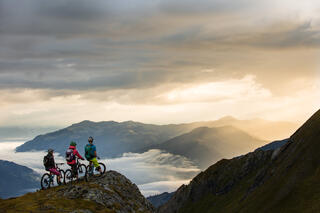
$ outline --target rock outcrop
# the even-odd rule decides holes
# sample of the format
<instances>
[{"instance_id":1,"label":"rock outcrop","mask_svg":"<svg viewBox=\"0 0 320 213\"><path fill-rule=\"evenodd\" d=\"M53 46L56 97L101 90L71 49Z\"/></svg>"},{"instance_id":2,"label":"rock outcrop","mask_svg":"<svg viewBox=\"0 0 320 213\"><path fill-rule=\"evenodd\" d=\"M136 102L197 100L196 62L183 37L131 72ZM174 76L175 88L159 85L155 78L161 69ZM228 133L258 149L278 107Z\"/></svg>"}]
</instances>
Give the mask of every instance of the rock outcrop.
<instances>
[{"instance_id":1,"label":"rock outcrop","mask_svg":"<svg viewBox=\"0 0 320 213\"><path fill-rule=\"evenodd\" d=\"M55 187L47 190L43 190L33 193L29 193L21 197L13 199L0 201L0 212L5 209L5 212L14 212L18 211L25 212L65 212L80 213L103 212L125 213L144 212L149 213L154 212L154 208L144 196L140 192L137 186L134 184L124 176L114 171L109 171L101 177L95 177L92 181L88 182L81 181L75 184L69 184L65 186Z\"/></svg>"}]
</instances>

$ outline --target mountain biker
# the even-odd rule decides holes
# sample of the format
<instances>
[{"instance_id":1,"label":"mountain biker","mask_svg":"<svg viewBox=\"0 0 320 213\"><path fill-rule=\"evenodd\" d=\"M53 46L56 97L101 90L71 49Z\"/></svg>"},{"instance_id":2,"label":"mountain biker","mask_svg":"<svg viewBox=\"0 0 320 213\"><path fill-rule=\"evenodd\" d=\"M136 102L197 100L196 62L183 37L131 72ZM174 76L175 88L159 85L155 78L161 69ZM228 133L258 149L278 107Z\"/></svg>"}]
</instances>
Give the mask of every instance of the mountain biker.
<instances>
[{"instance_id":1,"label":"mountain biker","mask_svg":"<svg viewBox=\"0 0 320 213\"><path fill-rule=\"evenodd\" d=\"M77 176L78 175L77 168L77 164L76 157L80 158L81 160L85 160L84 159L79 153L76 149L76 142L72 141L71 140L68 150L66 152L66 157L67 163L70 167L71 166L72 173Z\"/></svg>"},{"instance_id":2,"label":"mountain biker","mask_svg":"<svg viewBox=\"0 0 320 213\"><path fill-rule=\"evenodd\" d=\"M93 137L90 136L88 139L89 145L88 143L85 147L85 156L88 161L89 161L89 165L91 165L93 164L97 171L99 171L101 174L102 172L101 168L97 160L96 146L94 145L93 144Z\"/></svg>"},{"instance_id":3,"label":"mountain biker","mask_svg":"<svg viewBox=\"0 0 320 213\"><path fill-rule=\"evenodd\" d=\"M57 170L56 165L54 160L54 156L53 154L54 150L50 148L49 150L48 148L48 154L45 156L43 161L44 161L45 170L50 172L51 173L55 175L57 175L57 181L60 186L61 184L61 175L59 171Z\"/></svg>"}]
</instances>

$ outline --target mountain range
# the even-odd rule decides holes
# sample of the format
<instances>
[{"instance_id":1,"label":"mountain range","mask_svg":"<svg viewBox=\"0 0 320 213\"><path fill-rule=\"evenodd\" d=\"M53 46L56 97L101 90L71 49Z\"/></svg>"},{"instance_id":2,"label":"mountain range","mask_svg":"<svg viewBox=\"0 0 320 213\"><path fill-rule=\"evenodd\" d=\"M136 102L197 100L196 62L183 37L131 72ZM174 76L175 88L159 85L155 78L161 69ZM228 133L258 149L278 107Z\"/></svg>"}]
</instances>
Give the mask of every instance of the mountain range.
<instances>
[{"instance_id":1,"label":"mountain range","mask_svg":"<svg viewBox=\"0 0 320 213\"><path fill-rule=\"evenodd\" d=\"M160 126L129 121L120 123L111 121L107 122L98 122L84 121L60 130L43 135L40 135L18 147L17 147L16 151L20 152L24 151L41 150L47 150L49 147L60 153L64 153L69 145L70 141L76 141L79 151L83 152L83 147L88 143L87 140L89 136L94 136L94 142L97 146L100 157L116 157L121 155L126 152L136 152L147 151L145 148L155 144L161 143L188 130L179 127L175 128L170 126Z\"/></svg>"},{"instance_id":2,"label":"mountain range","mask_svg":"<svg viewBox=\"0 0 320 213\"><path fill-rule=\"evenodd\" d=\"M232 117L225 117L216 121L198 122L183 124L155 125L130 121L124 122L116 122L112 121L104 122L98 122L84 121L54 132L38 136L18 147L16 151L20 152L36 150L45 150L51 148L60 153L64 153L71 141L76 141L78 145L78 150L83 154L83 148L87 142L88 135L95 138L94 142L97 146L99 156L111 158L120 156L124 153L129 152L141 153L153 148L157 148L177 154L196 159L201 168L205 168L212 163L222 157L230 157L239 154L243 154L266 143L266 140L260 139L262 137L252 136L251 132L256 136L260 132L269 132L278 129L278 131L274 131L275 135L286 134L291 131L295 124L286 122L277 122L265 121L260 119L250 120L238 120ZM185 137L189 139L182 144L185 146L193 149L187 150L178 146ZM205 150L201 155L201 150ZM232 137L228 136L231 133Z\"/></svg>"},{"instance_id":3,"label":"mountain range","mask_svg":"<svg viewBox=\"0 0 320 213\"><path fill-rule=\"evenodd\" d=\"M251 153L230 159L222 159L192 179L188 185L183 185L177 190L169 201L158 208L157 213L166 213L181 212L185 213L194 212L200 212L204 213L215 212L243 212L247 213L254 212L320 212L320 186L319 182L320 176L320 109L301 127L290 137L284 145L274 150L270 149L265 151L262 149L258 149Z\"/></svg>"},{"instance_id":4,"label":"mountain range","mask_svg":"<svg viewBox=\"0 0 320 213\"><path fill-rule=\"evenodd\" d=\"M320 186L319 182L320 176L320 109L289 138L282 141L278 141L259 148L252 152L229 159L222 159L194 177L188 185L183 185L173 194L165 194L155 197L155 202L165 203L156 209L156 213L187 213L200 212L204 213L215 212L249 212L320 212L319 202L320 192ZM107 174L91 183L81 183L73 185L57 187L46 191L31 193L18 198L6 200L0 200L0 209L32 211L38 212L47 211L106 212L112 211L129 212L154 212L153 208L141 194L136 186L119 173L110 170ZM216 128L202 127L194 129L189 132L155 145L165 145L174 150L175 146L169 146L176 143L189 149L188 144L199 144L199 148L211 149L209 141L216 143L220 137L227 137L224 141L232 140L237 137L246 137L245 141L254 140L259 140L234 127L225 126ZM188 141L189 137L196 141L192 142ZM218 149L224 149L224 145ZM12 168L11 164L6 168ZM162 200L170 199L166 202Z\"/></svg>"}]
</instances>

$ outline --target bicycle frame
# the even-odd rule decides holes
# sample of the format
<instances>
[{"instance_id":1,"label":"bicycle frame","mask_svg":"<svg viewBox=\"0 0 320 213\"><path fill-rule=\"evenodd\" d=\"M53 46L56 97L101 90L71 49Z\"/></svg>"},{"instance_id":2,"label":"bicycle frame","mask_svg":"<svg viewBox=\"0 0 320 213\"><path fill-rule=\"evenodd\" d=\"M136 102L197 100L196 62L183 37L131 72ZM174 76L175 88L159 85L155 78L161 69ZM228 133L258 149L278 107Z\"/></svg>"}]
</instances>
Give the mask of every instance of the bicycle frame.
<instances>
[{"instance_id":1,"label":"bicycle frame","mask_svg":"<svg viewBox=\"0 0 320 213\"><path fill-rule=\"evenodd\" d=\"M53 186L54 181L54 177L57 176L57 183L59 179L59 186L61 182L61 178L64 178L64 170L60 169L59 166L59 165L63 165L65 163L56 163L56 168L60 173L59 177L50 171L43 174L41 180L41 188L44 189L50 188L51 183ZM48 178L49 179L45 179L46 175ZM62 180L63 182L64 184L64 179ZM45 187L43 184L43 183L46 185Z\"/></svg>"}]
</instances>

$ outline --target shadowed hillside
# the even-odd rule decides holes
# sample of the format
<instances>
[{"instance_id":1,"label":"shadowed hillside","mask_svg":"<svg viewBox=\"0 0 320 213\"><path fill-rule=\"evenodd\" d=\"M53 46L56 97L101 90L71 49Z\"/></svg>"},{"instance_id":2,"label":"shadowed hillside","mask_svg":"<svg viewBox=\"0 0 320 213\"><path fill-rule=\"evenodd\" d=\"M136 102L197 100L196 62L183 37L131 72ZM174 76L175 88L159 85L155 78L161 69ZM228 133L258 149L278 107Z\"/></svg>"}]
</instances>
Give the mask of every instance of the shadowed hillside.
<instances>
[{"instance_id":1,"label":"shadowed hillside","mask_svg":"<svg viewBox=\"0 0 320 213\"><path fill-rule=\"evenodd\" d=\"M162 144L153 146L152 148L160 149L175 154L184 156L189 158L202 168L204 169L213 163L222 158L228 158L244 154L256 148L265 144L267 142L255 138L244 132L236 128L229 126L222 127L214 128L202 127L198 128L190 132L174 138Z\"/></svg>"},{"instance_id":2,"label":"shadowed hillside","mask_svg":"<svg viewBox=\"0 0 320 213\"><path fill-rule=\"evenodd\" d=\"M39 174L38 174L31 169L27 167L16 164L12 162L0 160L0 175L1 173L0 182L0 197L2 198L6 198L10 197L19 196L26 193L29 189L29 191L39 187L40 184L40 180L38 180Z\"/></svg>"},{"instance_id":3,"label":"shadowed hillside","mask_svg":"<svg viewBox=\"0 0 320 213\"><path fill-rule=\"evenodd\" d=\"M320 109L300 128L292 135L287 143L279 149L266 151L258 150L243 156L237 157L230 160L223 159L210 167L205 171L201 173L192 180L189 185L184 185L180 187L169 201L158 209L159 213L181 212L185 213L192 212L254 212L320 212L320 204L319 200L320 194L320 114Z\"/></svg>"}]
</instances>

